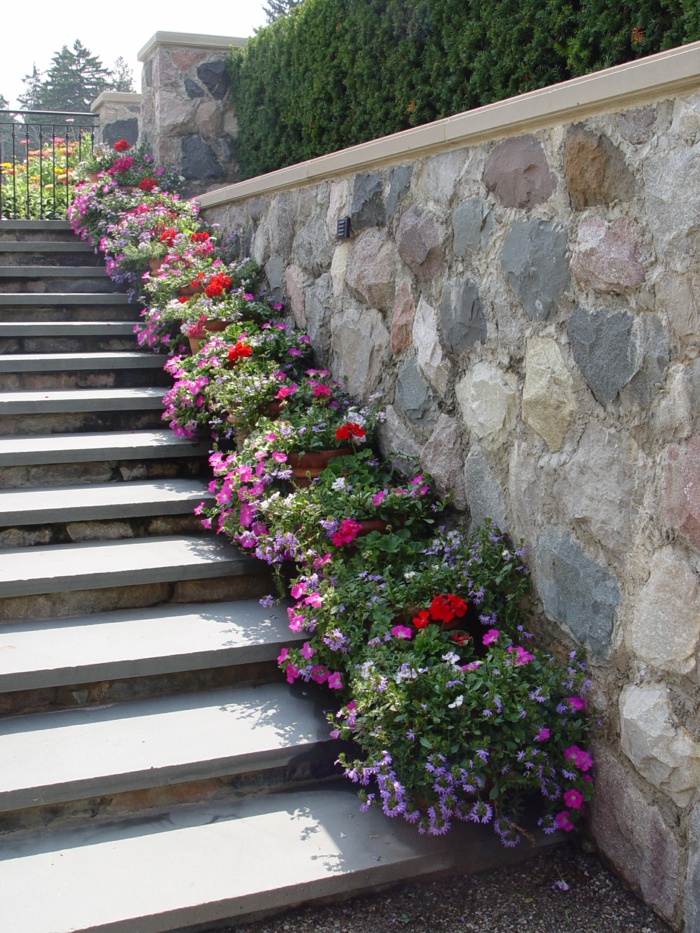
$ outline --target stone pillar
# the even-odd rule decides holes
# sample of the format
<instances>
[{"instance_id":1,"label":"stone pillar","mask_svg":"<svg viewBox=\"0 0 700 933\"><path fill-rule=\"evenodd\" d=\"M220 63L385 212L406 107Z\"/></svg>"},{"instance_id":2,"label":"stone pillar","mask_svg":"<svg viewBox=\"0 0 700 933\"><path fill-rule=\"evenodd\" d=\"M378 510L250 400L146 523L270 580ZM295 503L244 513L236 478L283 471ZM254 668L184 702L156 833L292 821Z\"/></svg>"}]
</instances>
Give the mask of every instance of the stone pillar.
<instances>
[{"instance_id":1,"label":"stone pillar","mask_svg":"<svg viewBox=\"0 0 700 933\"><path fill-rule=\"evenodd\" d=\"M99 118L95 142L106 146L110 146L120 139L124 139L132 145L136 143L139 135L139 119L142 94L112 91L103 91L91 105L91 111L97 114Z\"/></svg>"},{"instance_id":2,"label":"stone pillar","mask_svg":"<svg viewBox=\"0 0 700 933\"><path fill-rule=\"evenodd\" d=\"M230 47L243 47L248 40L240 38L165 32L158 31L139 53L138 58L143 64L141 116L141 141L148 145L157 163L164 165L176 165L190 183L190 194L196 194L237 180L233 149L237 126L228 89L226 63Z\"/></svg>"}]
</instances>

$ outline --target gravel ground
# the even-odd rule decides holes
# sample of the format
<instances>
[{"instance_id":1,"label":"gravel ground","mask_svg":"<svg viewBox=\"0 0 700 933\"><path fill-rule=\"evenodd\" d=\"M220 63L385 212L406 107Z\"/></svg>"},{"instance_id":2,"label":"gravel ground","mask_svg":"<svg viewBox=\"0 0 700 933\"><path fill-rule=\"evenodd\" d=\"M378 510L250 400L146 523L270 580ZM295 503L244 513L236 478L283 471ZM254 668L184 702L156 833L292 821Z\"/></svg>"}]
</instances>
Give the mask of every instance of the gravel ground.
<instances>
[{"instance_id":1,"label":"gravel ground","mask_svg":"<svg viewBox=\"0 0 700 933\"><path fill-rule=\"evenodd\" d=\"M588 855L571 846L534 859L520 866L426 884L406 884L388 891L330 905L295 909L275 917L235 928L235 933L391 933L399 930L417 933L583 933L670 933L670 928L630 892L626 891L595 855ZM552 889L555 882L566 882L570 890Z\"/></svg>"}]
</instances>

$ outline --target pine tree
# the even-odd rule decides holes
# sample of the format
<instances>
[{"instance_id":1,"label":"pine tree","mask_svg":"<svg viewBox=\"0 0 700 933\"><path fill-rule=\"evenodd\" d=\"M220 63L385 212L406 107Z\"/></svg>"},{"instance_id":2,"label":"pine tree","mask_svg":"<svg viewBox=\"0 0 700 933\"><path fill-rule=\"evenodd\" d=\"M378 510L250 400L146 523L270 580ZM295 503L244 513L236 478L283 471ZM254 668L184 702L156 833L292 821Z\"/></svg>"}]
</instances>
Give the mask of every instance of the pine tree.
<instances>
[{"instance_id":1,"label":"pine tree","mask_svg":"<svg viewBox=\"0 0 700 933\"><path fill-rule=\"evenodd\" d=\"M112 82L112 89L116 91L125 92L134 92L134 86L133 71L124 58L120 56L116 60L112 72L113 79Z\"/></svg>"},{"instance_id":2,"label":"pine tree","mask_svg":"<svg viewBox=\"0 0 700 933\"><path fill-rule=\"evenodd\" d=\"M0 95L0 110L7 109L9 109L9 102L4 97L1 92Z\"/></svg>"},{"instance_id":3,"label":"pine tree","mask_svg":"<svg viewBox=\"0 0 700 933\"><path fill-rule=\"evenodd\" d=\"M269 25L281 16L288 14L294 8L300 4L303 0L270 0L262 7Z\"/></svg>"},{"instance_id":4,"label":"pine tree","mask_svg":"<svg viewBox=\"0 0 700 933\"><path fill-rule=\"evenodd\" d=\"M76 39L71 50L65 45L53 56L52 63L41 83L38 97L39 109L46 110L76 112L89 110L90 105L102 91L112 87L112 73L101 64L103 63Z\"/></svg>"}]
</instances>

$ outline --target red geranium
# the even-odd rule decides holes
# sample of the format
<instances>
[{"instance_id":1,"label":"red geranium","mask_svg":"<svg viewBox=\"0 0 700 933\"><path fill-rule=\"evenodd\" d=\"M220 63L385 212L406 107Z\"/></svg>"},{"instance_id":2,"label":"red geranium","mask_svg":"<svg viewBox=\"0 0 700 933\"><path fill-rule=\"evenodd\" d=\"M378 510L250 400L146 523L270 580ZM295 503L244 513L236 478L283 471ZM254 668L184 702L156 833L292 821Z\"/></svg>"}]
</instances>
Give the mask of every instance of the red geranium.
<instances>
[{"instance_id":1,"label":"red geranium","mask_svg":"<svg viewBox=\"0 0 700 933\"><path fill-rule=\"evenodd\" d=\"M351 438L356 438L361 439L365 437L366 432L356 423L348 422L336 429L335 436L335 440L348 440Z\"/></svg>"},{"instance_id":2,"label":"red geranium","mask_svg":"<svg viewBox=\"0 0 700 933\"><path fill-rule=\"evenodd\" d=\"M120 153L126 151L130 148L130 144L126 140L122 139L114 143L113 147L116 151Z\"/></svg>"},{"instance_id":3,"label":"red geranium","mask_svg":"<svg viewBox=\"0 0 700 933\"><path fill-rule=\"evenodd\" d=\"M209 239L209 235L206 231L194 232L190 237L190 241L194 243L200 243L205 242Z\"/></svg>"},{"instance_id":4,"label":"red geranium","mask_svg":"<svg viewBox=\"0 0 700 933\"><path fill-rule=\"evenodd\" d=\"M430 622L430 616L429 612L424 610L419 612L417 617L413 618L412 622L417 629L422 629L428 626Z\"/></svg>"},{"instance_id":5,"label":"red geranium","mask_svg":"<svg viewBox=\"0 0 700 933\"><path fill-rule=\"evenodd\" d=\"M131 156L125 156L116 160L108 173L124 173L130 170L134 162L134 158Z\"/></svg>"},{"instance_id":6,"label":"red geranium","mask_svg":"<svg viewBox=\"0 0 700 933\"><path fill-rule=\"evenodd\" d=\"M451 635L451 640L460 646L462 646L467 643L470 638L469 634L464 633L460 632L456 632Z\"/></svg>"},{"instance_id":7,"label":"red geranium","mask_svg":"<svg viewBox=\"0 0 700 933\"><path fill-rule=\"evenodd\" d=\"M187 303L190 297L186 296L179 296L177 300L178 300L178 302L182 304Z\"/></svg>"},{"instance_id":8,"label":"red geranium","mask_svg":"<svg viewBox=\"0 0 700 933\"><path fill-rule=\"evenodd\" d=\"M174 240L178 233L177 229L171 228L166 228L160 235L160 242L163 243L169 247L174 247Z\"/></svg>"},{"instance_id":9,"label":"red geranium","mask_svg":"<svg viewBox=\"0 0 700 933\"><path fill-rule=\"evenodd\" d=\"M352 519L343 519L340 523L338 529L331 537L332 542L336 547L340 547L346 544L350 544L357 536L362 529L360 523Z\"/></svg>"},{"instance_id":10,"label":"red geranium","mask_svg":"<svg viewBox=\"0 0 700 933\"><path fill-rule=\"evenodd\" d=\"M223 274L219 274L212 277L205 288L205 295L210 298L218 297L231 286L231 279L227 276Z\"/></svg>"},{"instance_id":11,"label":"red geranium","mask_svg":"<svg viewBox=\"0 0 700 933\"><path fill-rule=\"evenodd\" d=\"M152 178L147 177L142 179L139 183L138 188L143 191L150 192L157 186L156 180Z\"/></svg>"},{"instance_id":12,"label":"red geranium","mask_svg":"<svg viewBox=\"0 0 700 933\"><path fill-rule=\"evenodd\" d=\"M249 357L251 355L252 351L251 347L239 340L235 345L230 348L228 352L228 361L233 362L238 359Z\"/></svg>"}]
</instances>

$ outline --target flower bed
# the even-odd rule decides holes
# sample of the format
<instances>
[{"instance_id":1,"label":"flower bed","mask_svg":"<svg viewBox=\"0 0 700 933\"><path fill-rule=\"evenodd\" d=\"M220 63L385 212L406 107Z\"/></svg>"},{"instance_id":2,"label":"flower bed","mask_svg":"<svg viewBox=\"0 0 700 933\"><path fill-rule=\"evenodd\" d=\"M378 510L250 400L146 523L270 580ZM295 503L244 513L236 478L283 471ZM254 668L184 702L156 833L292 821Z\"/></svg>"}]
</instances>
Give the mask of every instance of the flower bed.
<instances>
[{"instance_id":1,"label":"flower bed","mask_svg":"<svg viewBox=\"0 0 700 933\"><path fill-rule=\"evenodd\" d=\"M328 717L332 736L355 742L356 756L339 756L347 777L359 785L362 806L380 805L388 817L401 816L428 834L444 834L456 818L491 824L507 847L519 842L524 813L537 798L544 832L573 829L593 792L590 757L584 749L589 722L585 698L588 680L577 654L556 658L533 636L525 549L514 546L488 521L471 540L456 527L449 500L438 497L430 476L417 470L406 476L376 455L376 431L384 416L375 397L361 407L348 398L327 371L314 368L309 338L284 315L284 308L259 291L261 272L251 260L239 258L198 220L195 206L155 184L127 192L110 182L124 154L117 151L94 183L85 182L70 214L75 228L106 253L110 275L141 289L146 307L137 329L141 343L172 353L165 366L175 381L166 398L165 420L182 436L211 435L214 505L195 509L204 523L273 567L281 597L291 596L289 629L309 635L301 648L283 649L278 660L288 682L311 682L336 692L340 707ZM194 352L187 356L183 336L190 338Z\"/></svg>"}]
</instances>

